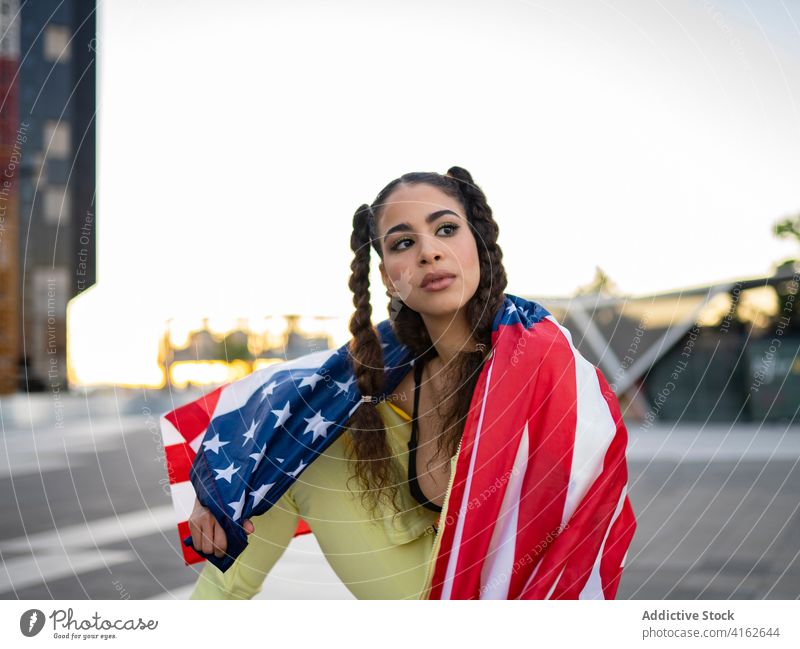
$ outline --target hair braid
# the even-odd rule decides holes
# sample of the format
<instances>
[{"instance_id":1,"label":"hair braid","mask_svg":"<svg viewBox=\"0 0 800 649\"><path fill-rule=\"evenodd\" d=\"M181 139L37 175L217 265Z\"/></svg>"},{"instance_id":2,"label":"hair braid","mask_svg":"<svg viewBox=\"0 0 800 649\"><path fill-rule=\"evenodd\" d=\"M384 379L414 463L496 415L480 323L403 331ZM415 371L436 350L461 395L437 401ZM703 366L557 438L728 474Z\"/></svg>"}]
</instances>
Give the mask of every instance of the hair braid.
<instances>
[{"instance_id":1,"label":"hair braid","mask_svg":"<svg viewBox=\"0 0 800 649\"><path fill-rule=\"evenodd\" d=\"M354 252L349 287L353 293L354 312L349 322L349 328L353 337L349 349L360 394L373 396L383 391L384 383L384 365L383 352L377 330L371 320L372 308L370 302L370 246L374 239L374 224L372 211L369 205L363 204L354 212L351 248ZM358 451L354 474L361 481L363 489L362 498L371 511L376 509L381 491L396 485L396 481L388 461L391 451L388 445L383 421L374 402L361 402L347 423L353 444L352 451ZM392 497L393 504L397 495L394 491Z\"/></svg>"}]
</instances>

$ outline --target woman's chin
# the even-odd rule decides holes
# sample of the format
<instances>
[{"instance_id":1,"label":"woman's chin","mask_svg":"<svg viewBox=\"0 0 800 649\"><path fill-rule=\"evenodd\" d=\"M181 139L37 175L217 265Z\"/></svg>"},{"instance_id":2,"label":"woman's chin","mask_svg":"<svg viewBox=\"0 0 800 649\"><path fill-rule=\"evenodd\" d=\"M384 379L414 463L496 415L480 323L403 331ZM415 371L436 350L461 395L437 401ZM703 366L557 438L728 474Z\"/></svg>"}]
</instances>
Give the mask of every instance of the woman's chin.
<instances>
[{"instance_id":1,"label":"woman's chin","mask_svg":"<svg viewBox=\"0 0 800 649\"><path fill-rule=\"evenodd\" d=\"M455 317L458 312L464 305L457 295L450 296L438 295L427 298L422 304L417 304L418 308L414 309L424 317L426 316L439 319L450 316Z\"/></svg>"}]
</instances>

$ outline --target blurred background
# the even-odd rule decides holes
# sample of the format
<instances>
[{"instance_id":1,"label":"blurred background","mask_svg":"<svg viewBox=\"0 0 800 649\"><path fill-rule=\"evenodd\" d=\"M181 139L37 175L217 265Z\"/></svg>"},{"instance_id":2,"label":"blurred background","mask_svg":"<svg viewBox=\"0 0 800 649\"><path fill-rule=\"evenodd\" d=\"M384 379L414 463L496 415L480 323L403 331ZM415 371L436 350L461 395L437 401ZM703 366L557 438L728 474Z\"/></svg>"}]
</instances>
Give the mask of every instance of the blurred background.
<instances>
[{"instance_id":1,"label":"blurred background","mask_svg":"<svg viewBox=\"0 0 800 649\"><path fill-rule=\"evenodd\" d=\"M630 494L639 525L619 588L618 598L796 598L800 593L800 296L800 5L797 1L553 2L230 2L4 1L0 3L0 480L0 598L185 598L200 567L183 565L158 418L161 414L260 367L347 342L352 300L348 287L352 214L392 179L408 171L465 166L486 193L498 224L511 293L540 302L571 331L575 346L603 372L619 397L629 432ZM266 582L262 597L349 597L310 535L297 536ZM389 317L376 261L373 270L374 322Z\"/></svg>"}]
</instances>

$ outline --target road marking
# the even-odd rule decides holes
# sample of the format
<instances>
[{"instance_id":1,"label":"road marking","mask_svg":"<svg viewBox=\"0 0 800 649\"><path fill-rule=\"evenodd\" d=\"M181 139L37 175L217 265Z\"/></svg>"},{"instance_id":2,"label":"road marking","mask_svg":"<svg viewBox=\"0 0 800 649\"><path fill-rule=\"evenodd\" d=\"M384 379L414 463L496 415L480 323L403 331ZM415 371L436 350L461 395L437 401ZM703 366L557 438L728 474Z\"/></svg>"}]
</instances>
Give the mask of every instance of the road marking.
<instances>
[{"instance_id":1,"label":"road marking","mask_svg":"<svg viewBox=\"0 0 800 649\"><path fill-rule=\"evenodd\" d=\"M169 505L104 518L0 541L0 555L4 558L0 572L0 593L13 591L35 584L116 564L136 560L136 554L130 550L118 551L102 550L99 546L120 541L149 535L161 531L168 531L174 534L177 542L177 529L173 507ZM28 556L8 558L7 554L25 552ZM176 561L182 561L181 555L175 549Z\"/></svg>"}]
</instances>

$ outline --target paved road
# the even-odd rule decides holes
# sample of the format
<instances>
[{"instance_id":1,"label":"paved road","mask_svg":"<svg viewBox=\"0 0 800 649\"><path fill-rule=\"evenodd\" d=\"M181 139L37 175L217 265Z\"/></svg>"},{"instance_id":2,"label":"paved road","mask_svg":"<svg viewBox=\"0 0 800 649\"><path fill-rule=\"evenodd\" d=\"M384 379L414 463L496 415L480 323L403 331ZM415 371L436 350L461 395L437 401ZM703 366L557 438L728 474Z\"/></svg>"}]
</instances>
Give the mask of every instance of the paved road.
<instances>
[{"instance_id":1,"label":"paved road","mask_svg":"<svg viewBox=\"0 0 800 649\"><path fill-rule=\"evenodd\" d=\"M0 599L47 599L186 598L199 568L183 566L168 490L163 483L165 472L156 415L170 407L168 401L154 401L154 395L113 399L71 400L64 412L64 428L55 428L52 405L39 399L28 413L19 400L0 402L3 428L0 449L0 512L5 523L0 530ZM629 424L629 460L631 499L639 524L617 597L628 599L797 599L800 595L800 427L716 427L700 430L700 426L655 427L643 432ZM326 563L312 534L296 538L266 581L260 598L351 598ZM175 397L181 404L189 398Z\"/></svg>"}]
</instances>

